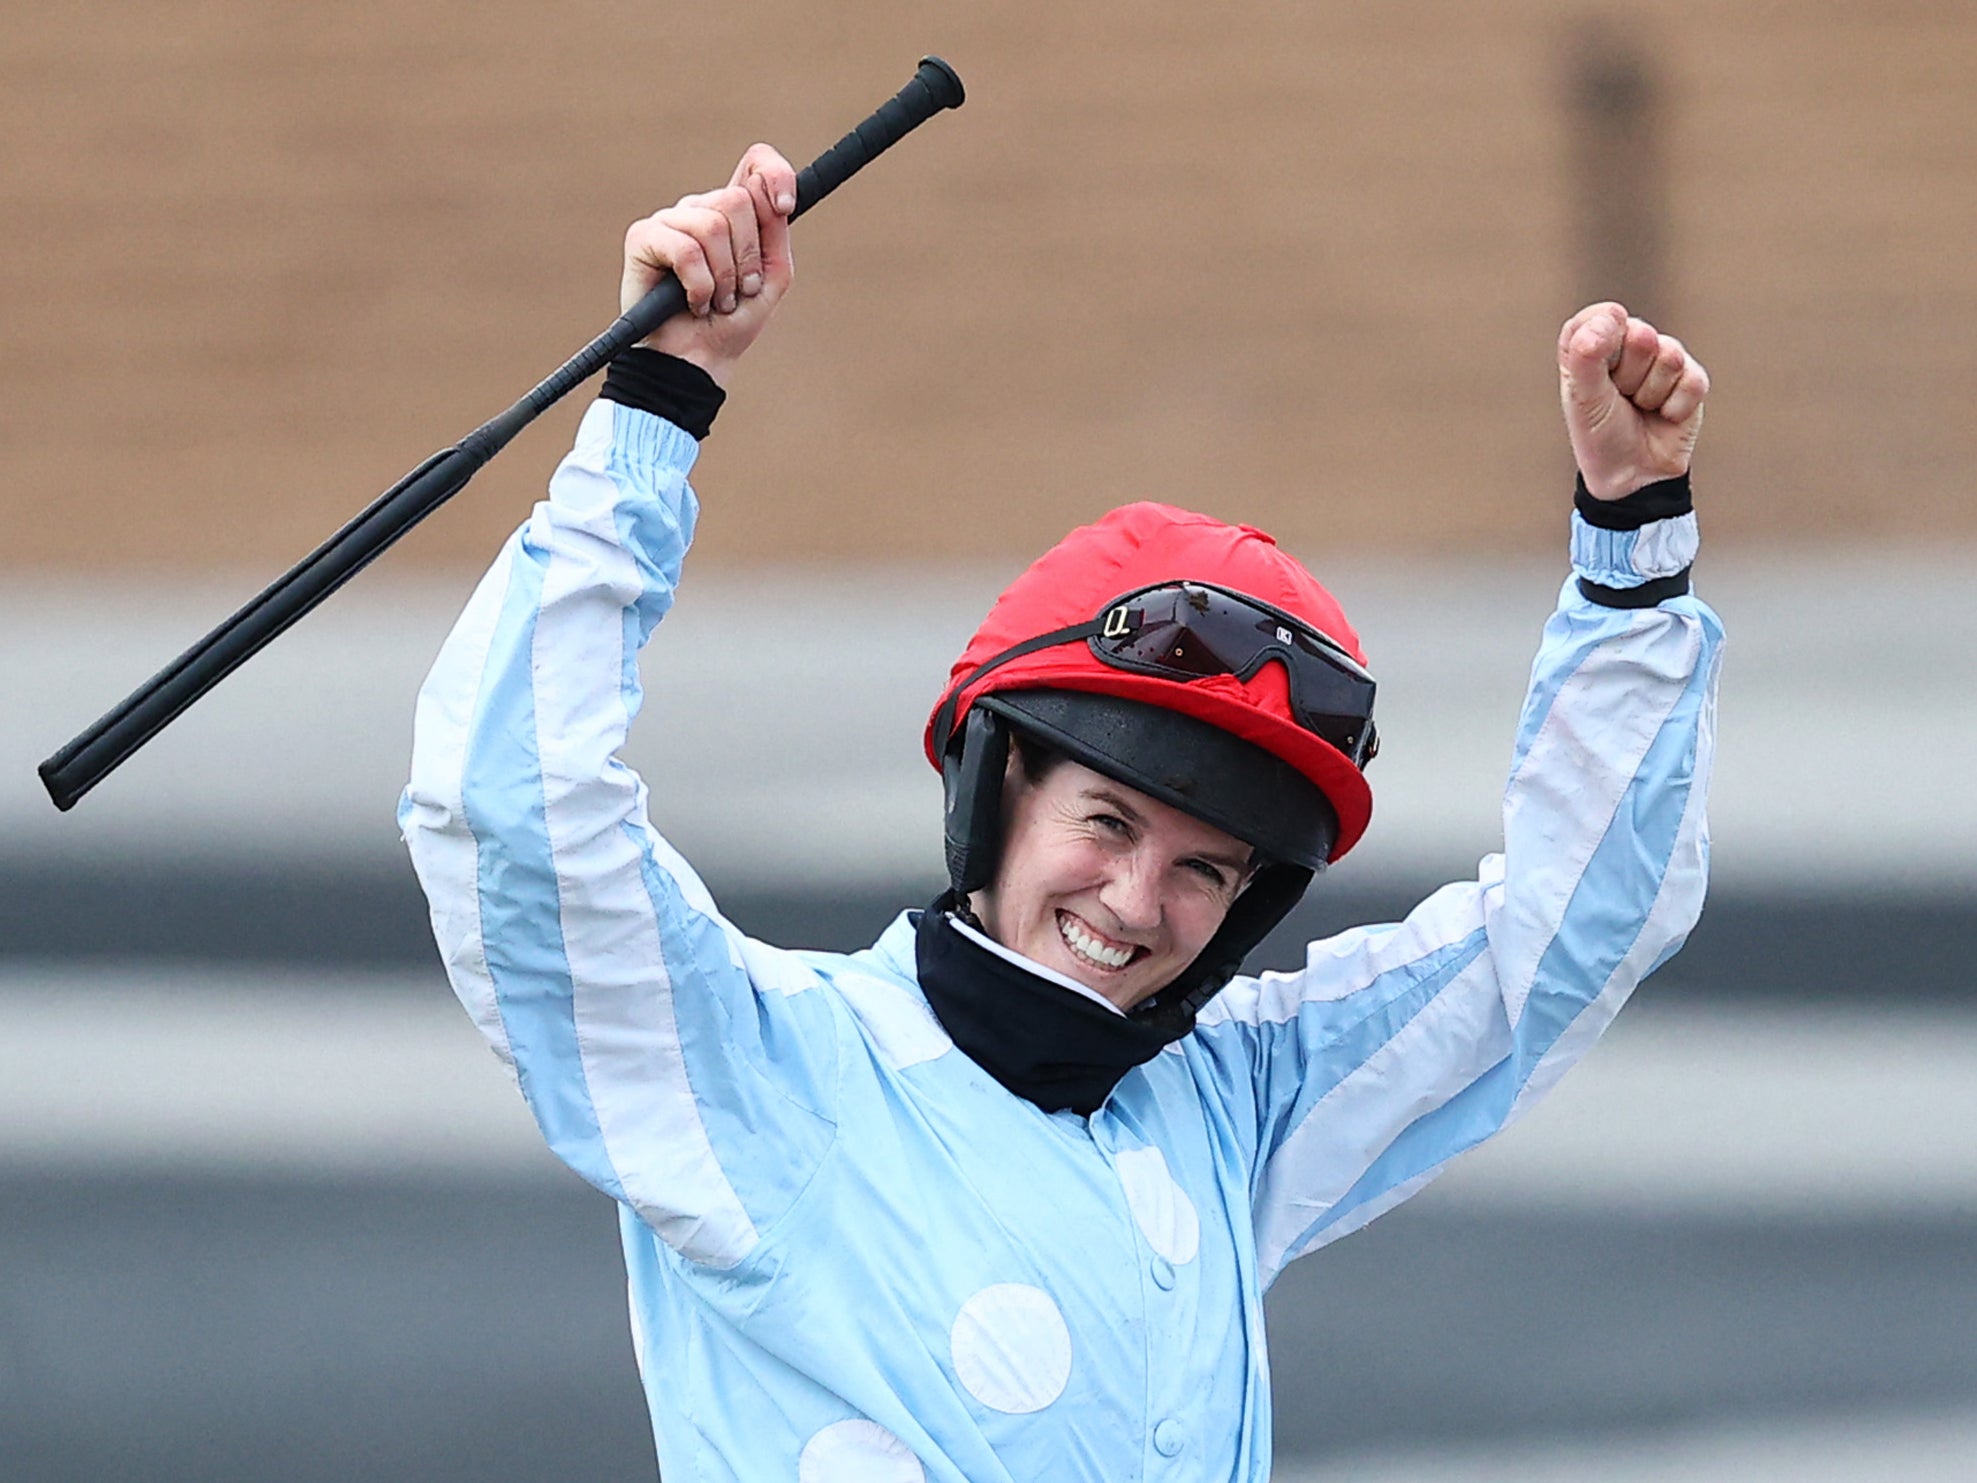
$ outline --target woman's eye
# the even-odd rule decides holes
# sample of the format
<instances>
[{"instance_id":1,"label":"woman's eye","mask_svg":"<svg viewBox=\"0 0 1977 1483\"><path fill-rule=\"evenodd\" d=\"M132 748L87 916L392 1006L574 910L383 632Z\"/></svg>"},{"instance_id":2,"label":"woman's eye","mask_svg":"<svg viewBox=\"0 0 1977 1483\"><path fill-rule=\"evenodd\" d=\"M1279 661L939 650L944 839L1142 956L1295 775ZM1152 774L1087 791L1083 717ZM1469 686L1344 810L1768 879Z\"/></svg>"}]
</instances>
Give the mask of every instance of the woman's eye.
<instances>
[{"instance_id":1,"label":"woman's eye","mask_svg":"<svg viewBox=\"0 0 1977 1483\"><path fill-rule=\"evenodd\" d=\"M1128 832L1129 827L1124 820L1114 815L1099 814L1093 816L1091 821L1104 831L1111 833L1123 833Z\"/></svg>"},{"instance_id":2,"label":"woman's eye","mask_svg":"<svg viewBox=\"0 0 1977 1483\"><path fill-rule=\"evenodd\" d=\"M1219 890L1226 888L1227 882L1223 872L1218 868L1204 861L1190 861L1187 865L1209 884Z\"/></svg>"}]
</instances>

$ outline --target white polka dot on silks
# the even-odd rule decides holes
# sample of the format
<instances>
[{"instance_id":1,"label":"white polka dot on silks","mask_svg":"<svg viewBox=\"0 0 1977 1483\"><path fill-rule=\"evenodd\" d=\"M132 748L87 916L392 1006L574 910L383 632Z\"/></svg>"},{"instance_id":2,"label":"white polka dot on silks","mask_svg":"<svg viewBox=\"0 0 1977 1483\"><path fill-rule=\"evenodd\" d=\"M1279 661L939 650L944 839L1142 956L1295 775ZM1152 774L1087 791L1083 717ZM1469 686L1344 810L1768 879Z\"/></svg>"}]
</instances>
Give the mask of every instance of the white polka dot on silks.
<instances>
[{"instance_id":1,"label":"white polka dot on silks","mask_svg":"<svg viewBox=\"0 0 1977 1483\"><path fill-rule=\"evenodd\" d=\"M918 1459L897 1436L871 1420L856 1418L834 1423L821 1429L807 1441L799 1457L798 1483L924 1483L925 1473Z\"/></svg>"},{"instance_id":2,"label":"white polka dot on silks","mask_svg":"<svg viewBox=\"0 0 1977 1483\"><path fill-rule=\"evenodd\" d=\"M1178 1266L1193 1261L1199 1250L1200 1225L1196 1206L1174 1178L1161 1151L1156 1147L1144 1147L1119 1154L1114 1161L1131 1211L1148 1245L1157 1255Z\"/></svg>"},{"instance_id":3,"label":"white polka dot on silks","mask_svg":"<svg viewBox=\"0 0 1977 1483\"><path fill-rule=\"evenodd\" d=\"M1061 1311L1047 1294L1032 1285L998 1284L982 1289L963 1304L950 1330L951 1353L957 1375L967 1392L984 1405L1004 1413L1023 1414L1040 1410L1060 1397L1068 1382L1072 1359L1071 1339Z\"/></svg>"}]
</instances>

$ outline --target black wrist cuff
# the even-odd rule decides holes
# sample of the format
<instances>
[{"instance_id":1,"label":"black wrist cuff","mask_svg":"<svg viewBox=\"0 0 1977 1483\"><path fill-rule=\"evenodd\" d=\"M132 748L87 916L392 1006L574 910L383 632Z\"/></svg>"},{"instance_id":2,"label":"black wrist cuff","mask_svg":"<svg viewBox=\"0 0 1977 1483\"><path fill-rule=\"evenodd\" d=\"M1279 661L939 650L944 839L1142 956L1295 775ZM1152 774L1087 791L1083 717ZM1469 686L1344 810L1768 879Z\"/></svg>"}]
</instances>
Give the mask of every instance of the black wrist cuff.
<instances>
[{"instance_id":1,"label":"black wrist cuff","mask_svg":"<svg viewBox=\"0 0 1977 1483\"><path fill-rule=\"evenodd\" d=\"M1605 500L1595 498L1588 489L1582 474L1577 477L1574 501L1576 510L1589 525L1606 530L1633 530L1659 520L1678 517L1691 512L1693 507L1689 474L1684 474L1648 484L1619 499Z\"/></svg>"},{"instance_id":2,"label":"black wrist cuff","mask_svg":"<svg viewBox=\"0 0 1977 1483\"><path fill-rule=\"evenodd\" d=\"M687 361L652 349L635 347L620 353L609 365L599 396L604 399L656 415L675 424L698 440L704 440L727 394L704 369Z\"/></svg>"},{"instance_id":3,"label":"black wrist cuff","mask_svg":"<svg viewBox=\"0 0 1977 1483\"><path fill-rule=\"evenodd\" d=\"M1667 599L1687 595L1690 590L1691 568L1686 568L1671 576L1648 581L1634 587L1609 587L1594 583L1584 578L1578 578L1579 591L1588 600L1606 607L1620 609L1638 609L1656 606Z\"/></svg>"}]
</instances>

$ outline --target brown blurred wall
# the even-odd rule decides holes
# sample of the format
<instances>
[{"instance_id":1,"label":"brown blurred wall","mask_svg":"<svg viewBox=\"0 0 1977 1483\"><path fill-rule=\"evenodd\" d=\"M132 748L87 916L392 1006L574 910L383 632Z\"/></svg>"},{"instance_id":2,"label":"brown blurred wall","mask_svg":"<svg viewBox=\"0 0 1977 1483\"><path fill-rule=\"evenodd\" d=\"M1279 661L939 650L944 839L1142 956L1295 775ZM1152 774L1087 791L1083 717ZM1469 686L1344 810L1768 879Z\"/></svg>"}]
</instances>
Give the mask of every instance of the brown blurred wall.
<instances>
[{"instance_id":1,"label":"brown blurred wall","mask_svg":"<svg viewBox=\"0 0 1977 1483\"><path fill-rule=\"evenodd\" d=\"M1603 275L1640 293L1708 361L1718 384L1702 446L1709 532L1726 543L1974 540L1977 455L1977 9L1966 0L1858 5L1672 0L1650 9L1562 3L1230 3L684 6L611 0L282 4L227 0L8 4L0 85L1 565L16 572L276 568L300 554L415 461L505 405L614 314L618 238L630 217L714 179L758 135L806 159L936 49L958 66L972 95L800 226L798 293L745 368L696 478L708 505L701 549L720 560L1021 555L1122 498L1157 496L1270 526L1307 556L1333 546L1510 552L1554 543L1569 466L1556 427L1551 356L1557 323ZM479 562L525 510L574 423L581 396L543 420L392 560L401 568Z\"/></svg>"}]
</instances>

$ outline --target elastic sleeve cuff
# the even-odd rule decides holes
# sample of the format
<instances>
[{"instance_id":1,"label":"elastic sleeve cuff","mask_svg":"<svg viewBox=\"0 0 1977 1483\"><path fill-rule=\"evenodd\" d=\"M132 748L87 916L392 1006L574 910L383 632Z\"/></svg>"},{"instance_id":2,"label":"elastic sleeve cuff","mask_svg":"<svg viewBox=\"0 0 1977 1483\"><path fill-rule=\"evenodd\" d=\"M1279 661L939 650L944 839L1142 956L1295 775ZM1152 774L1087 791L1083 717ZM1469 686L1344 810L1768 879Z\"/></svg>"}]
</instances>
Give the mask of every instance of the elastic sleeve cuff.
<instances>
[{"instance_id":1,"label":"elastic sleeve cuff","mask_svg":"<svg viewBox=\"0 0 1977 1483\"><path fill-rule=\"evenodd\" d=\"M700 441L706 438L727 394L704 369L685 360L647 348L633 348L620 353L609 365L599 397L664 418Z\"/></svg>"},{"instance_id":2,"label":"elastic sleeve cuff","mask_svg":"<svg viewBox=\"0 0 1977 1483\"><path fill-rule=\"evenodd\" d=\"M1616 608L1647 607L1690 591L1689 576L1700 543L1687 475L1651 484L1617 501L1594 500L1580 479L1572 518L1571 555L1580 590L1589 601Z\"/></svg>"}]
</instances>

